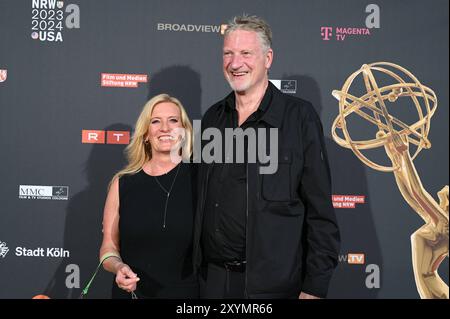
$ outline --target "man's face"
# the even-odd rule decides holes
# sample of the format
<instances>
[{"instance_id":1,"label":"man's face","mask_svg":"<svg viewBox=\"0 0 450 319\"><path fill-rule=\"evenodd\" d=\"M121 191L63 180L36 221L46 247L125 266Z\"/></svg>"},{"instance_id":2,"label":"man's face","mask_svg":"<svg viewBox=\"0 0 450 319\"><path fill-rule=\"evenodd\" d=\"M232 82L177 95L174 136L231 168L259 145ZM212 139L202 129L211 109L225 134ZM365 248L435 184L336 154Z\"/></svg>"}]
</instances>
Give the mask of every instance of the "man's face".
<instances>
[{"instance_id":1,"label":"man's face","mask_svg":"<svg viewBox=\"0 0 450 319\"><path fill-rule=\"evenodd\" d=\"M225 77L233 90L239 93L244 93L250 91L267 80L267 71L270 67L272 62L273 53L271 49L264 53L262 44L256 32L243 30L236 30L227 35L224 40L223 51L223 70Z\"/></svg>"}]
</instances>

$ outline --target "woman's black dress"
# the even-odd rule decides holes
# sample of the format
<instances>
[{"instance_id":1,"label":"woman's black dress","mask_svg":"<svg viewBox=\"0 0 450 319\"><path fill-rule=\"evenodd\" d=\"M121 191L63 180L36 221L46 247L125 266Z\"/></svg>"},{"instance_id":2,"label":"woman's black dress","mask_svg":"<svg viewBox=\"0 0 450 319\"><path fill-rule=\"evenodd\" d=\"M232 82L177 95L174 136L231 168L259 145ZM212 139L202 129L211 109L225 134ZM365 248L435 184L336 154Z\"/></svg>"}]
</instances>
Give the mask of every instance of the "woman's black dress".
<instances>
[{"instance_id":1,"label":"woman's black dress","mask_svg":"<svg viewBox=\"0 0 450 319\"><path fill-rule=\"evenodd\" d=\"M120 217L119 221L120 243L120 253L123 260L140 278L135 292L138 298L198 298L198 282L193 273L192 258L192 245L194 210L194 204L193 196L194 184L191 164L181 163L166 174L159 176L150 176L142 170L134 175L126 175L119 178ZM119 289L114 281L112 298L130 298L131 294ZM163 188L169 190L174 180L173 188L167 203L167 209L164 215L167 195Z\"/></svg>"}]
</instances>

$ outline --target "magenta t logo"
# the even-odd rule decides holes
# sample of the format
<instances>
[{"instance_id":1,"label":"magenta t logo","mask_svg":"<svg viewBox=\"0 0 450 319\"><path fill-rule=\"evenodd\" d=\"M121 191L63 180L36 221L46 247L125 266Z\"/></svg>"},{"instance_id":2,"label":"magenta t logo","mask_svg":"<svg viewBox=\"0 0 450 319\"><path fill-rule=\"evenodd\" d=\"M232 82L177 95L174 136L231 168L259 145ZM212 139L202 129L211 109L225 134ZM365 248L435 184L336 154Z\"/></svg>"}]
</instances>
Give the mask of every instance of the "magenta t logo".
<instances>
[{"instance_id":1,"label":"magenta t logo","mask_svg":"<svg viewBox=\"0 0 450 319\"><path fill-rule=\"evenodd\" d=\"M324 41L325 40L330 40L331 35L332 37L332 32L333 28L331 27L321 27L321 35Z\"/></svg>"}]
</instances>

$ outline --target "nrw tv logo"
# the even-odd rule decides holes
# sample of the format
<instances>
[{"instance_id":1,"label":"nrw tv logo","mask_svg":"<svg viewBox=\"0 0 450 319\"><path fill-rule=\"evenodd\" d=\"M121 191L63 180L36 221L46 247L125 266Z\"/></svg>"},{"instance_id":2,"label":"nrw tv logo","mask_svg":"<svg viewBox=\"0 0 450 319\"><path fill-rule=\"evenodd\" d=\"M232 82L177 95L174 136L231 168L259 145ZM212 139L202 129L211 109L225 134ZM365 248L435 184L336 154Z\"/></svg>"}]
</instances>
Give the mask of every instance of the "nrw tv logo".
<instances>
[{"instance_id":1,"label":"nrw tv logo","mask_svg":"<svg viewBox=\"0 0 450 319\"><path fill-rule=\"evenodd\" d=\"M0 241L0 257L4 258L8 252L9 250L9 248L7 247L5 242Z\"/></svg>"},{"instance_id":2,"label":"nrw tv logo","mask_svg":"<svg viewBox=\"0 0 450 319\"><path fill-rule=\"evenodd\" d=\"M93 130L82 130L82 144L105 144L105 140L107 144L129 144L130 140L130 131L115 131Z\"/></svg>"},{"instance_id":3,"label":"nrw tv logo","mask_svg":"<svg viewBox=\"0 0 450 319\"><path fill-rule=\"evenodd\" d=\"M63 42L63 32L64 28L71 29L80 29L80 9L78 5L74 4L69 4L65 7L64 1L50 0L32 0L31 38L35 40L39 40L43 42Z\"/></svg>"},{"instance_id":4,"label":"nrw tv logo","mask_svg":"<svg viewBox=\"0 0 450 319\"><path fill-rule=\"evenodd\" d=\"M295 94L297 91L297 80L286 80L270 79L270 82L276 87L284 93L291 94Z\"/></svg>"},{"instance_id":5,"label":"nrw tv logo","mask_svg":"<svg viewBox=\"0 0 450 319\"><path fill-rule=\"evenodd\" d=\"M349 253L346 255L339 255L339 261L342 262L354 265L361 265L365 264L365 254L363 253Z\"/></svg>"},{"instance_id":6,"label":"nrw tv logo","mask_svg":"<svg viewBox=\"0 0 450 319\"><path fill-rule=\"evenodd\" d=\"M0 83L3 82L5 82L7 78L7 70L5 69L0 69Z\"/></svg>"},{"instance_id":7,"label":"nrw tv logo","mask_svg":"<svg viewBox=\"0 0 450 319\"><path fill-rule=\"evenodd\" d=\"M19 199L29 199L33 200L36 199L59 200L68 200L69 192L69 186L49 186L27 185L19 185Z\"/></svg>"}]
</instances>

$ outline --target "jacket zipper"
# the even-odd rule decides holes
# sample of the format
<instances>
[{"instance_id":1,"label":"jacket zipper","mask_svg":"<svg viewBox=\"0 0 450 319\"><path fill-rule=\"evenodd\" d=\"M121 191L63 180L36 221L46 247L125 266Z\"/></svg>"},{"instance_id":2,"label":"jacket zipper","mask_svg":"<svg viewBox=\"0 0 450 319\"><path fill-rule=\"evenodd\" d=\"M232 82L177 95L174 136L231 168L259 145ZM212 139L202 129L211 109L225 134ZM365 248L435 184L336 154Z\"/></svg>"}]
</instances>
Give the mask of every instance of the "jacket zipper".
<instances>
[{"instance_id":1,"label":"jacket zipper","mask_svg":"<svg viewBox=\"0 0 450 319\"><path fill-rule=\"evenodd\" d=\"M202 230L203 226L204 210L206 199L207 188L209 177L211 166L208 166L206 172L206 181L203 188L202 193L202 197L201 206L202 204L200 211L201 216L200 221L200 227ZM199 235L200 236L196 244L198 253L196 254L202 254L201 251L200 245L201 237L201 231ZM201 265L201 261L199 266L197 263L197 267L199 267ZM200 260L204 258L203 257L202 255ZM198 260L197 256L194 257Z\"/></svg>"}]
</instances>

